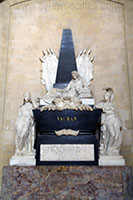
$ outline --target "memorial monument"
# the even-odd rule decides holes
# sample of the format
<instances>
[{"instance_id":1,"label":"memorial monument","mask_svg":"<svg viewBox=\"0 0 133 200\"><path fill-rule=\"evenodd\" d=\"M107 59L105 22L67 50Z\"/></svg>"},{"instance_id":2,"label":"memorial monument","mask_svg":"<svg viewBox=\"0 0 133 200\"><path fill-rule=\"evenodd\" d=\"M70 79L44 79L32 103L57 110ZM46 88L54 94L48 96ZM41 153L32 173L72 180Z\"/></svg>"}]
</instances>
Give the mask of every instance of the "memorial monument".
<instances>
[{"instance_id":1,"label":"memorial monument","mask_svg":"<svg viewBox=\"0 0 133 200\"><path fill-rule=\"evenodd\" d=\"M32 100L29 93L24 94L24 103L20 108L18 117L16 123L16 149L15 154L10 161L10 165L88 165L98 165L99 151L100 148L100 156L104 156L105 162L99 162L100 165L106 165L106 158L115 160L115 162L109 162L110 165L124 165L125 161L119 155L120 147L122 138L120 130L121 128L121 123L112 104L113 94L114 96L112 88L107 88L104 97L104 101L96 105L93 97L93 93L91 89L91 83L93 76L94 69L92 64L94 57L90 58L91 50L87 50L81 51L76 60L72 37L72 33L70 29L64 29L63 31L60 52L59 61L51 48L43 52L44 56L40 59L42 63L41 78L41 82L45 87L47 91L45 95L37 98L38 107ZM32 147L34 147L36 151L36 163L35 160L35 152ZM102 115L102 123L101 120L101 113ZM118 159L120 162L117 163ZM100 137L100 132L102 133Z\"/></svg>"}]
</instances>

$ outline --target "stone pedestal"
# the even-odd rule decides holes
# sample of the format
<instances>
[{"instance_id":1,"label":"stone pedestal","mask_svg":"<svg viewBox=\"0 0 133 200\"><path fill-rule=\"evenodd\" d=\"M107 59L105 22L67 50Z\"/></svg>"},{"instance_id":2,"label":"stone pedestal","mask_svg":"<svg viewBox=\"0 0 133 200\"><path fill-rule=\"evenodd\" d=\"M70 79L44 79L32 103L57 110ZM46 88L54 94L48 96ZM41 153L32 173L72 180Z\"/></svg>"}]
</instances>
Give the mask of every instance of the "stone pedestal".
<instances>
[{"instance_id":1,"label":"stone pedestal","mask_svg":"<svg viewBox=\"0 0 133 200\"><path fill-rule=\"evenodd\" d=\"M13 165L22 166L35 166L36 164L35 156L34 155L24 156L15 156L15 155L11 157L10 162L10 166L15 166Z\"/></svg>"},{"instance_id":2,"label":"stone pedestal","mask_svg":"<svg viewBox=\"0 0 133 200\"><path fill-rule=\"evenodd\" d=\"M1 200L62 200L95 200L129 200L133 199L133 186L131 172L131 167L115 167L81 166L74 167L72 166L67 167L61 166L43 166L25 167L12 166L8 167L4 167L3 172L2 189Z\"/></svg>"},{"instance_id":3,"label":"stone pedestal","mask_svg":"<svg viewBox=\"0 0 133 200\"><path fill-rule=\"evenodd\" d=\"M99 159L99 166L125 166L125 159L123 159L123 156L100 156Z\"/></svg>"}]
</instances>

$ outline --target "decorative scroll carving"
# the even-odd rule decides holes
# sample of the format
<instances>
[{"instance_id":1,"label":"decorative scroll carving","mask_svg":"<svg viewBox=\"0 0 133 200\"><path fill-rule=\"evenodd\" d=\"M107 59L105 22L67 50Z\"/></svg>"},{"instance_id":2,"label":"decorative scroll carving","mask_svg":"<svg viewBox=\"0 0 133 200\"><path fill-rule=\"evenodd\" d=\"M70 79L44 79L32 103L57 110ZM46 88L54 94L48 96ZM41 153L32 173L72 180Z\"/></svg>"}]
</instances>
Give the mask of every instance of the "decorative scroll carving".
<instances>
[{"instance_id":1,"label":"decorative scroll carving","mask_svg":"<svg viewBox=\"0 0 133 200\"><path fill-rule=\"evenodd\" d=\"M85 110L89 111L93 111L93 108L88 105L82 104L83 103L79 100L81 99L69 97L56 97L52 102L51 104L44 106L39 109L42 111L49 110L49 111L51 110L56 111L54 110L58 110L60 111L66 109L77 110L75 111L79 110L81 111Z\"/></svg>"},{"instance_id":2,"label":"decorative scroll carving","mask_svg":"<svg viewBox=\"0 0 133 200\"><path fill-rule=\"evenodd\" d=\"M55 131L55 132L57 136L61 136L64 135L69 136L67 135L77 136L79 134L79 130L77 131L70 129L61 129L63 130Z\"/></svg>"}]
</instances>

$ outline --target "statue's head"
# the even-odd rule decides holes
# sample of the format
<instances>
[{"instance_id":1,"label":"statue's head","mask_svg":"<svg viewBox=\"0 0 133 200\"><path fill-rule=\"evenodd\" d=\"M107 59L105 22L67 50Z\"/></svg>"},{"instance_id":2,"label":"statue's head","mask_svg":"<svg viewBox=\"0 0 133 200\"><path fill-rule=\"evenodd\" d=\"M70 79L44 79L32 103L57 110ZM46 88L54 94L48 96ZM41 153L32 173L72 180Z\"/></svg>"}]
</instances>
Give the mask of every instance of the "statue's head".
<instances>
[{"instance_id":1,"label":"statue's head","mask_svg":"<svg viewBox=\"0 0 133 200\"><path fill-rule=\"evenodd\" d=\"M77 71L73 71L71 72L72 76L72 80L73 78L74 80L78 78L80 76L78 72Z\"/></svg>"},{"instance_id":2,"label":"statue's head","mask_svg":"<svg viewBox=\"0 0 133 200\"><path fill-rule=\"evenodd\" d=\"M23 104L27 103L25 102L30 102L31 100L31 96L30 92L25 92L23 95L23 102L24 100Z\"/></svg>"},{"instance_id":3,"label":"statue's head","mask_svg":"<svg viewBox=\"0 0 133 200\"><path fill-rule=\"evenodd\" d=\"M104 100L110 102L112 102L114 97L114 93L112 88L104 88L105 91L104 96Z\"/></svg>"}]
</instances>

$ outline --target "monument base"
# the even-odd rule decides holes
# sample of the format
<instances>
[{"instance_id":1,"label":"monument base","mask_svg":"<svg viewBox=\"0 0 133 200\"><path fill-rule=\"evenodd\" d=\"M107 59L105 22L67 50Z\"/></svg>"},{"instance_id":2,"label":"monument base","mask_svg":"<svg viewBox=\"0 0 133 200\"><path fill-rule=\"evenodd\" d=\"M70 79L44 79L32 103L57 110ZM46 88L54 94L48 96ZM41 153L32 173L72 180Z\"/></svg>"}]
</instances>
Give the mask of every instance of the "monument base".
<instances>
[{"instance_id":1,"label":"monument base","mask_svg":"<svg viewBox=\"0 0 133 200\"><path fill-rule=\"evenodd\" d=\"M100 154L99 161L99 166L125 166L125 159L123 159L123 156L101 156Z\"/></svg>"},{"instance_id":2,"label":"monument base","mask_svg":"<svg viewBox=\"0 0 133 200\"><path fill-rule=\"evenodd\" d=\"M15 155L11 157L10 162L10 166L15 166L13 165L22 166L35 166L36 164L36 162L35 155L23 156L15 156Z\"/></svg>"},{"instance_id":3,"label":"monument base","mask_svg":"<svg viewBox=\"0 0 133 200\"><path fill-rule=\"evenodd\" d=\"M45 166L41 167L39 166L27 167L9 166L3 168L3 173L2 186L0 198L2 200L45 200L59 200L63 199L68 200L86 200L123 200L129 200L133 199L133 188L132 171L131 167L104 167L94 166L90 167L88 166L54 166Z\"/></svg>"}]
</instances>

